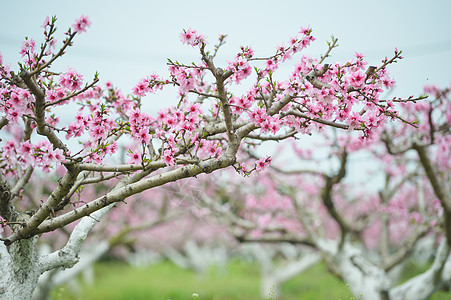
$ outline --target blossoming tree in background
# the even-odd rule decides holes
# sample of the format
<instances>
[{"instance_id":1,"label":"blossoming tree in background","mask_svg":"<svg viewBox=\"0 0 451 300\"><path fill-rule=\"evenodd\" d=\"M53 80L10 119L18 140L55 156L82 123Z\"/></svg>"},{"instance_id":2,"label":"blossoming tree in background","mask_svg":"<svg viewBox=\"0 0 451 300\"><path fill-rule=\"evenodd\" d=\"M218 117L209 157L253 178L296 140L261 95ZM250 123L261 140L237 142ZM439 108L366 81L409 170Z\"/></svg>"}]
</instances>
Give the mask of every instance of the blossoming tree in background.
<instances>
[{"instance_id":1,"label":"blossoming tree in background","mask_svg":"<svg viewBox=\"0 0 451 300\"><path fill-rule=\"evenodd\" d=\"M239 181L231 179L215 186L216 190L203 197L205 207L222 222L229 225L238 239L244 242L273 243L289 242L313 249L319 253L332 273L343 279L350 287L355 296L364 299L428 299L437 289L448 289L451 282L451 269L449 233L451 229L449 222L448 196L450 189L450 107L449 90L426 86L425 91L433 95L433 100L401 104L402 115L410 119L419 121L419 129L405 124L387 124L373 131L372 141L363 142L348 134L334 130L324 130L321 136L318 132L316 145L299 147L302 139L294 144L295 154L307 164L313 162L316 168L297 170L287 167L287 163L273 163L272 168L251 176L251 183L245 186ZM430 239L437 241L429 250L429 256L434 258L432 265L423 273L400 284L399 278L393 270L401 268L422 241ZM255 159L255 153L244 147L251 159ZM368 167L364 160L371 161L370 171L361 170ZM284 280L273 277L273 284L279 284ZM322 171L319 166L330 160ZM379 166L379 171L375 171L373 166ZM358 174L352 174L353 169L358 170ZM351 158L361 156L360 161ZM329 149L326 153L319 149Z\"/></svg>"},{"instance_id":2,"label":"blossoming tree in background","mask_svg":"<svg viewBox=\"0 0 451 300\"><path fill-rule=\"evenodd\" d=\"M330 126L346 130L360 131L364 139L371 137L375 128L393 119L405 122L397 113L392 101L381 99L380 95L394 84L385 67L403 57L397 50L392 58L383 60L380 66L368 68L361 54L344 63L326 63L329 53L336 45L336 39L332 40L326 53L318 59L302 55L291 76L283 81L275 78L276 69L314 41L311 29L304 28L284 46L277 47L274 55L263 58L256 57L252 48L245 46L222 69L214 63L216 54L226 37L221 36L217 45L209 47L204 37L191 29L182 32L181 41L199 51L200 60L189 65L169 60L169 78L163 78L156 74L143 78L133 89L133 95L126 96L111 84L102 89L97 73L89 83L74 67L67 70L54 70L53 63L68 52L76 37L90 26L89 18L82 16L64 35L62 46L56 40L56 18L47 19L43 25L44 39L39 47L31 37L25 40L20 51L23 59L16 72L0 58L0 115L1 145L0 212L3 231L0 249L0 263L3 274L0 280L0 295L5 299L29 299L41 274L58 267L69 268L76 263L83 243L91 230L114 205L133 195L172 182L232 166L244 174L268 164L270 159L266 158L247 168L236 159L240 147L263 140L282 140L295 135L316 134L318 127ZM42 234L54 231L78 221L63 248L41 256L35 252L34 245ZM22 192L32 177L58 176L54 189L41 196L39 208L32 210L27 209L27 198ZM144 96L173 86L179 91L175 104L152 116L143 110ZM108 181L116 184L96 198L83 197L82 187ZM123 162L118 150L123 144L128 150L128 161ZM235 92L235 87L246 83L247 92ZM61 173L54 172L59 165L65 170ZM63 112L75 111L69 118Z\"/></svg>"}]
</instances>

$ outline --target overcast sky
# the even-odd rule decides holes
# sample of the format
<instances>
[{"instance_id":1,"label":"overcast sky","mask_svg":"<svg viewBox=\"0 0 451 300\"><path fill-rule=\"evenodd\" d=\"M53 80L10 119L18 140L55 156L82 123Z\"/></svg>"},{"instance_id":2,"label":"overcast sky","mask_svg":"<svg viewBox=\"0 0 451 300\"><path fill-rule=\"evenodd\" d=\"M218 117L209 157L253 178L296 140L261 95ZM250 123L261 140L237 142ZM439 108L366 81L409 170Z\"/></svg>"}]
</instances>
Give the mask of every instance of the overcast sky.
<instances>
[{"instance_id":1,"label":"overcast sky","mask_svg":"<svg viewBox=\"0 0 451 300\"><path fill-rule=\"evenodd\" d=\"M192 47L180 45L179 34L183 28L191 27L206 35L212 45L220 33L228 34L228 43L220 54L218 63L224 63L232 58L241 45L251 45L259 56L271 55L278 44L287 42L289 37L295 35L300 27L310 25L317 40L306 52L319 57L326 49L326 41L333 35L338 38L340 47L336 49L329 61L343 61L352 57L355 51L364 53L372 63L376 64L386 56L391 56L395 47L404 51L405 59L389 69L398 83L395 93L402 96L420 92L424 84L448 85L451 80L451 17L451 1L396 1L237 1L233 0L223 1L52 1L5 1L2 6L2 16L0 20L0 49L5 61L13 64L13 68L20 57L18 53L24 36L31 36L37 41L42 41L42 24L46 16L58 16L59 42L63 39L61 34L82 14L89 16L93 24L87 31L76 38L74 46L57 66L62 70L72 66L89 78L98 70L102 82L110 80L127 93L140 78L154 71L161 72L166 71L166 59L171 58L188 63L198 59L197 52Z\"/></svg>"}]
</instances>

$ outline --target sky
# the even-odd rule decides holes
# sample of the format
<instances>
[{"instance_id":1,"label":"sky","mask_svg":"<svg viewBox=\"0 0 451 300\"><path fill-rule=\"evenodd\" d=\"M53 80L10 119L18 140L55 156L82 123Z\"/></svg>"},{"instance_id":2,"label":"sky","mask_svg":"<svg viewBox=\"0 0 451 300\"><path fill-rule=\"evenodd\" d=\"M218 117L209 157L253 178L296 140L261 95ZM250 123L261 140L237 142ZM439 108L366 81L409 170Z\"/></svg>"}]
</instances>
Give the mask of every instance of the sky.
<instances>
[{"instance_id":1,"label":"sky","mask_svg":"<svg viewBox=\"0 0 451 300\"><path fill-rule=\"evenodd\" d=\"M219 34L228 34L227 43L218 56L217 64L226 66L227 60L232 60L241 45L251 45L259 57L273 54L277 45L288 42L289 37L294 36L301 27L311 26L317 40L305 53L319 57L327 48L326 42L333 34L339 41L339 46L332 54L330 61L344 61L353 57L355 52L364 53L371 64L377 64L386 56L391 56L395 47L403 51L405 59L388 69L398 82L394 95L403 96L421 92L423 84L435 84L446 87L451 80L451 20L449 16L451 1L390 1L238 1L139 1L135 0L121 1L5 1L2 6L3 13L0 19L0 50L6 62L11 63L14 70L18 60L21 43L25 36L33 37L37 41L42 40L42 24L46 16L58 16L59 41L63 39L62 33L82 14L90 18L92 25L87 31L76 38L74 47L69 50L66 56L55 65L63 71L70 65L90 79L97 70L102 82L111 81L127 93L139 79L153 72L166 73L166 59L170 58L189 63L200 58L196 50L180 43L179 36L182 29L190 27L207 36L210 44L214 44ZM171 99L158 99L160 103Z\"/></svg>"},{"instance_id":2,"label":"sky","mask_svg":"<svg viewBox=\"0 0 451 300\"><path fill-rule=\"evenodd\" d=\"M339 47L334 50L328 62L343 61L353 58L355 52L364 53L371 64L378 65L383 57L392 57L395 47L403 51L405 59L389 67L389 71L398 83L391 96L421 95L424 84L435 84L441 87L449 86L451 79L451 20L449 16L451 1L385 1L352 1L348 0L334 1L288 1L284 0L272 1L210 1L139 1L135 0L121 1L50 1L46 0L30 1L3 1L0 23L0 49L4 62L12 64L12 69L17 70L17 62L20 58L19 51L25 36L33 37L39 44L43 36L41 26L46 16L57 16L59 32L56 37L61 43L64 31L81 15L87 15L93 23L87 31L76 37L74 45L54 66L57 71L66 71L69 66L84 74L86 80L92 78L95 72L99 72L101 82L110 81L128 94L139 79L152 73L167 74L167 57L187 64L199 60L198 50L180 43L179 35L182 29L192 28L206 36L210 44L214 44L220 34L228 34L227 43L218 54L216 64L225 68L228 60L232 60L241 45L249 45L255 50L256 56L265 57L272 55L278 45L285 43L302 28L310 25L317 40L304 53L319 57L327 50L327 42L333 34L338 39ZM177 99L166 94L151 96L146 102L151 111L177 103ZM292 69L279 71L288 74ZM289 66L294 66L297 56Z\"/></svg>"}]
</instances>

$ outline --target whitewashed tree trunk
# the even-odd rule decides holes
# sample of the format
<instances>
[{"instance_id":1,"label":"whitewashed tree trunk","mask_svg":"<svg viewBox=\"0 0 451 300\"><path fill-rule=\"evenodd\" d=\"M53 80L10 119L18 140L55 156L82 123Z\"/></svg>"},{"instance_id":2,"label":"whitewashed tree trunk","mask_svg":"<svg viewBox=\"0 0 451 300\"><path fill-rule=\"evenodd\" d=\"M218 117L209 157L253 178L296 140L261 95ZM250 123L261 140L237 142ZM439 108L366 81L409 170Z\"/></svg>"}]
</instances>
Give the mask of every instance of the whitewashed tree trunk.
<instances>
[{"instance_id":1,"label":"whitewashed tree trunk","mask_svg":"<svg viewBox=\"0 0 451 300\"><path fill-rule=\"evenodd\" d=\"M329 267L337 273L349 287L354 296L363 300L383 300L387 299L388 292L390 288L390 282L389 278L385 272L366 259L361 250L349 242L345 242L343 246L339 248L338 243L330 241L322 240L318 244L323 254L325 260Z\"/></svg>"},{"instance_id":2,"label":"whitewashed tree trunk","mask_svg":"<svg viewBox=\"0 0 451 300\"><path fill-rule=\"evenodd\" d=\"M110 205L90 215L92 216L82 218L72 232L68 241L65 246L61 249L49 254L41 255L36 253L35 247L38 237L16 241L7 247L2 243L0 243L0 268L1 272L0 281L0 300L30 300L37 285L40 276L45 272L59 268L72 268L79 260L79 256L82 244L86 239L88 234L101 217L113 207Z\"/></svg>"},{"instance_id":3,"label":"whitewashed tree trunk","mask_svg":"<svg viewBox=\"0 0 451 300\"><path fill-rule=\"evenodd\" d=\"M80 260L74 267L67 269L60 270L58 269L54 269L46 272L40 277L32 298L34 300L49 300L51 290L55 287L75 279L77 275L90 269L94 262L98 261L101 257L109 251L110 247L109 243L107 241L103 241L84 250L79 254Z\"/></svg>"},{"instance_id":4,"label":"whitewashed tree trunk","mask_svg":"<svg viewBox=\"0 0 451 300\"><path fill-rule=\"evenodd\" d=\"M0 268L1 272L0 281L0 299L11 300L29 300L31 297L40 275L40 265L34 248L37 238L32 238L18 241L10 246L9 249L2 243L0 245Z\"/></svg>"},{"instance_id":5,"label":"whitewashed tree trunk","mask_svg":"<svg viewBox=\"0 0 451 300\"><path fill-rule=\"evenodd\" d=\"M447 264L449 256L450 248L445 238L444 238L441 243L436 254L433 264L427 271L394 288L390 292L390 299L427 299L444 284L449 280L447 272L448 270L444 268Z\"/></svg>"},{"instance_id":6,"label":"whitewashed tree trunk","mask_svg":"<svg viewBox=\"0 0 451 300\"><path fill-rule=\"evenodd\" d=\"M295 277L320 261L321 257L318 253L309 251L303 251L302 253L295 255L291 255L288 263L281 265L275 265L274 260L275 252L264 248L259 245L254 245L252 248L253 255L257 260L260 266L261 272L261 280L260 293L262 298L265 299L269 296L273 298L278 298L281 284ZM283 244L281 250L284 251Z\"/></svg>"},{"instance_id":7,"label":"whitewashed tree trunk","mask_svg":"<svg viewBox=\"0 0 451 300\"><path fill-rule=\"evenodd\" d=\"M365 257L361 250L349 242L345 242L340 250L337 243L325 240L318 241L319 247L327 264L348 284L351 291L356 298L363 300L405 300L409 299L422 300L426 300L436 291L443 286L447 278L444 271L445 265L448 259L450 248L444 238L437 252L433 265L425 272L417 276L398 286L393 287L389 276L385 271Z\"/></svg>"},{"instance_id":8,"label":"whitewashed tree trunk","mask_svg":"<svg viewBox=\"0 0 451 300\"><path fill-rule=\"evenodd\" d=\"M206 245L202 246L192 240L188 240L183 247L183 253L170 247L165 249L164 254L169 260L181 268L194 270L197 274L205 274L208 268L215 265L224 268L228 259L226 251L224 247L212 246Z\"/></svg>"}]
</instances>

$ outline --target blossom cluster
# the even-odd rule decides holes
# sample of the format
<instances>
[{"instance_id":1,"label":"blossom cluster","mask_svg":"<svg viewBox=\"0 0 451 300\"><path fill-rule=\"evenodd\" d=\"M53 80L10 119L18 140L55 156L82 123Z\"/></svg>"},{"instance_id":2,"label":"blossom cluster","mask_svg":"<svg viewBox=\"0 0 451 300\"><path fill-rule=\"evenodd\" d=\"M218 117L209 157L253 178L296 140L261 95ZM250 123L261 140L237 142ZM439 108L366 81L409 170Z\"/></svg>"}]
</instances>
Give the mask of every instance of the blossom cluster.
<instances>
[{"instance_id":1,"label":"blossom cluster","mask_svg":"<svg viewBox=\"0 0 451 300\"><path fill-rule=\"evenodd\" d=\"M74 69L70 68L69 68L67 72L61 75L60 75L59 79L60 81L60 85L65 88L72 91L80 89L82 85L83 81L83 76L75 71Z\"/></svg>"},{"instance_id":2,"label":"blossom cluster","mask_svg":"<svg viewBox=\"0 0 451 300\"><path fill-rule=\"evenodd\" d=\"M83 86L83 76L72 68L63 73L43 72L36 79L45 92L45 126L69 139L78 138L84 149L65 153L69 159L79 158L86 162L105 163L105 157L117 152L119 138L128 137L129 163L145 163L161 159L167 166L211 158L220 159L228 145L229 135L222 129L210 134L206 128L220 128L225 121L224 102L230 109L231 123L252 124L263 135L276 135L289 130L306 133L325 126L324 122L341 122L341 127L362 130L367 137L390 116L396 115L392 103L378 101L383 90L392 86L393 82L383 66L370 76L364 72L366 65L363 55L357 54L355 60L327 65L309 56L302 56L290 77L284 81L277 81L272 77L279 65L287 61L315 40L309 27L298 31L298 36L291 38L288 46L278 46L274 55L267 58L257 58L252 47L241 47L234 60L228 62L223 83L227 90L224 95L219 95L217 81L208 82L208 72L216 72L205 49L207 43L205 37L192 29L184 30L180 35L182 43L198 46L202 56L200 62L187 65L169 61L169 79L153 74L141 79L132 90L133 96L125 96L109 82L105 90L93 84ZM0 89L1 111L10 125L23 126L19 121L24 116L31 119L31 132L35 127L33 105L34 97L28 90L12 85L1 84ZM155 117L142 111L142 97L160 90L167 85L176 86L181 101L177 105L160 110ZM45 55L50 55L55 44L55 18L45 21L43 26L46 42L43 46L46 54L27 67L30 72L41 72L41 67L49 68L44 59ZM71 104L76 99L81 106L73 120L59 126L59 117L49 114L54 106ZM85 31L92 24L87 17L81 16L67 33L65 42L58 54L65 53L75 35ZM239 83L251 75L253 66L257 72L257 80L243 95L234 94L228 83ZM58 160L46 159L36 163L40 166L48 166L50 162L63 161L60 152L54 153L46 148L39 145L43 149L38 156L44 157L44 153L59 157ZM35 51L34 40L28 39L21 49L22 56ZM254 169L259 171L270 163L269 158L256 162ZM3 80L11 80L5 70L9 68L2 63L0 67ZM215 51L225 42L223 34ZM189 95L197 94L198 100L192 99ZM241 171L246 173L244 165Z\"/></svg>"},{"instance_id":3,"label":"blossom cluster","mask_svg":"<svg viewBox=\"0 0 451 300\"><path fill-rule=\"evenodd\" d=\"M32 105L34 98L28 90L17 87L6 88L6 87L0 88L0 112L4 113L7 120L12 123L17 123L21 117L25 114L32 115Z\"/></svg>"},{"instance_id":4,"label":"blossom cluster","mask_svg":"<svg viewBox=\"0 0 451 300\"><path fill-rule=\"evenodd\" d=\"M59 165L65 161L65 157L63 151L60 149L54 149L51 143L45 139L33 144L29 141L25 141L19 143L14 140L10 140L4 144L2 151L0 154L0 160L10 161L11 165L2 169L2 175L7 175L9 176L22 175L17 173L17 169L10 167L19 164L24 171L29 166L35 166L41 168L43 171L48 173L50 169Z\"/></svg>"},{"instance_id":5,"label":"blossom cluster","mask_svg":"<svg viewBox=\"0 0 451 300\"><path fill-rule=\"evenodd\" d=\"M75 32L79 33L84 32L86 32L86 28L91 26L91 22L87 16L82 15L82 16L78 18L72 26Z\"/></svg>"},{"instance_id":6,"label":"blossom cluster","mask_svg":"<svg viewBox=\"0 0 451 300\"><path fill-rule=\"evenodd\" d=\"M194 47L195 46L197 46L203 43L205 43L205 37L202 35L197 33L197 31L190 28L188 29L183 31L180 35L180 39L183 44L188 44Z\"/></svg>"},{"instance_id":7,"label":"blossom cluster","mask_svg":"<svg viewBox=\"0 0 451 300\"><path fill-rule=\"evenodd\" d=\"M163 85L168 83L168 81L162 81L160 77L156 74L151 74L153 75L150 75L146 78L141 79L136 86L134 86L132 90L133 94L140 97L144 96L148 93L154 93L158 90L161 90L163 87Z\"/></svg>"}]
</instances>

